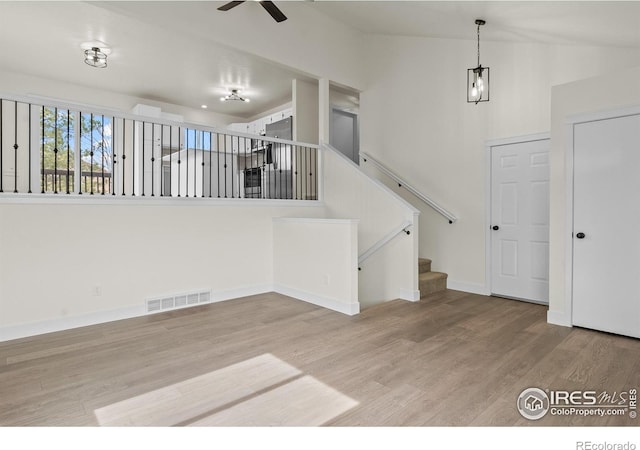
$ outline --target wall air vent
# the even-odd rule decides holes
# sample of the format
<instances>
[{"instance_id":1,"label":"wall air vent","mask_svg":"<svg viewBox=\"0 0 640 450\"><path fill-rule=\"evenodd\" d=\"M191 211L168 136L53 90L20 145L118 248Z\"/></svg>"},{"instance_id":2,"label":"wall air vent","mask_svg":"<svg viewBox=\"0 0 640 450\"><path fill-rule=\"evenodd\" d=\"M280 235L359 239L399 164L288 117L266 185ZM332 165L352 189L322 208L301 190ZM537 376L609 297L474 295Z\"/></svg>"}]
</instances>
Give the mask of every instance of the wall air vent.
<instances>
[{"instance_id":1,"label":"wall air vent","mask_svg":"<svg viewBox=\"0 0 640 450\"><path fill-rule=\"evenodd\" d=\"M187 307L210 303L212 299L212 294L210 290L205 291L201 291L177 294L172 296L165 296L146 300L146 311L148 314L184 308Z\"/></svg>"}]
</instances>

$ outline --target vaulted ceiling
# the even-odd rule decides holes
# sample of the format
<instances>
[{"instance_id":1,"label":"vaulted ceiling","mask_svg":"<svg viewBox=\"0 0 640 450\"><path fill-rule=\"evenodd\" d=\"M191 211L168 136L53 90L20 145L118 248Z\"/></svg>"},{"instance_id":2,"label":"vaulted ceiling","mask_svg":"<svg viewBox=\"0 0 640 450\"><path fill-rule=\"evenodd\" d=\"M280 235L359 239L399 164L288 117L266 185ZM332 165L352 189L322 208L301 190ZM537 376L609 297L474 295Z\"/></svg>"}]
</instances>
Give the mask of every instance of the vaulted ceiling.
<instances>
[{"instance_id":1,"label":"vaulted ceiling","mask_svg":"<svg viewBox=\"0 0 640 450\"><path fill-rule=\"evenodd\" d=\"M134 96L197 108L206 103L212 111L246 118L290 101L292 78L313 79L308 76L255 55L249 55L207 38L207 18L214 17L232 21L251 12L251 23L237 23L264 31L265 35L278 26L256 3L248 2L225 13L215 9L225 2L208 1L80 2L21 2L1 1L0 8L3 25L0 29L0 70L53 78L91 87L95 86ZM475 39L475 18L483 17L488 22L481 35L487 40L596 45L640 48L640 2L590 1L586 2L454 1L315 1L299 2L285 1L275 2L294 21L301 8L312 9L363 33L466 39ZM97 70L83 64L80 43L96 39L104 40L116 50L109 57L109 70ZM248 103L221 103L218 98L232 88L241 88L252 101ZM197 26L198 33L187 32Z\"/></svg>"}]
</instances>

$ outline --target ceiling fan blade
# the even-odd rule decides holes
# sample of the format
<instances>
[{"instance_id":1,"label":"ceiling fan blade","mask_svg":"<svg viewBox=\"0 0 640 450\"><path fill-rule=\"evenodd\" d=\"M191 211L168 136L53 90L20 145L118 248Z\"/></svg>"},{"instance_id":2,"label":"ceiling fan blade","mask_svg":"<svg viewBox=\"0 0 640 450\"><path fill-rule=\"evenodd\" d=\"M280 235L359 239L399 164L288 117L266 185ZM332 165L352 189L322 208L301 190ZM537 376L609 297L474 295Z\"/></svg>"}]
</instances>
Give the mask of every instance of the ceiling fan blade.
<instances>
[{"instance_id":1,"label":"ceiling fan blade","mask_svg":"<svg viewBox=\"0 0 640 450\"><path fill-rule=\"evenodd\" d=\"M261 1L259 2L262 6L273 18L277 22L281 22L287 20L287 18L277 6L271 1Z\"/></svg>"},{"instance_id":2,"label":"ceiling fan blade","mask_svg":"<svg viewBox=\"0 0 640 450\"><path fill-rule=\"evenodd\" d=\"M243 3L244 3L245 0L241 0L243 1L232 1L221 6L217 8L218 10L223 11L227 11Z\"/></svg>"}]
</instances>

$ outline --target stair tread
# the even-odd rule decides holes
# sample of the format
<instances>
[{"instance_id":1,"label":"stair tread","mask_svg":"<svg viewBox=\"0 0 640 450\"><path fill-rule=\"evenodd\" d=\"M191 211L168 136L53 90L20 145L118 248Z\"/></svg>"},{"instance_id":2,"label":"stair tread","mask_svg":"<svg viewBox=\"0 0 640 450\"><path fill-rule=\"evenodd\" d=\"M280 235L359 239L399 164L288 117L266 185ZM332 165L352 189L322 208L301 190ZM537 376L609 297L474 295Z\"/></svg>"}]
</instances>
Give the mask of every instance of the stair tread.
<instances>
[{"instance_id":1,"label":"stair tread","mask_svg":"<svg viewBox=\"0 0 640 450\"><path fill-rule=\"evenodd\" d=\"M448 274L440 272L425 272L420 274L419 275L419 279L422 281L438 279L446 279L448 276Z\"/></svg>"}]
</instances>

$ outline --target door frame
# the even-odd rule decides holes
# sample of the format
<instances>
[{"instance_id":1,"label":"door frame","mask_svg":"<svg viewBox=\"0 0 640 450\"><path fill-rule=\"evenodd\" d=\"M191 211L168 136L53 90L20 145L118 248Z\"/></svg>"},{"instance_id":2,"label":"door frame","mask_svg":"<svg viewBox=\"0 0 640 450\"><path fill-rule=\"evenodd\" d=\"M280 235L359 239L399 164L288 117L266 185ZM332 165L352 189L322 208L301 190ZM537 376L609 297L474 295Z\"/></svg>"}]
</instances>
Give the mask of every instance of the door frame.
<instances>
[{"instance_id":1,"label":"door frame","mask_svg":"<svg viewBox=\"0 0 640 450\"><path fill-rule=\"evenodd\" d=\"M565 125L565 190L566 194L565 221L565 302L566 307L564 313L553 311L553 323L573 327L573 253L574 241L573 236L574 220L574 129L576 125L595 121L612 119L636 115L640 115L640 106L621 108L566 116Z\"/></svg>"},{"instance_id":2,"label":"door frame","mask_svg":"<svg viewBox=\"0 0 640 450\"><path fill-rule=\"evenodd\" d=\"M356 164L359 164L360 142L359 136L360 132L359 114L336 106L332 105L330 109L330 121L329 128L330 126L329 144L333 146L333 114L336 113L352 117L354 120L353 136L354 148L358 153L355 159L348 158ZM335 149L342 153L339 149Z\"/></svg>"},{"instance_id":3,"label":"door frame","mask_svg":"<svg viewBox=\"0 0 640 450\"><path fill-rule=\"evenodd\" d=\"M490 296L492 293L492 248L491 241L493 234L491 233L492 201L492 192L491 188L492 180L492 148L501 146L546 140L550 140L550 132L532 134L500 139L489 140L485 142L485 165L486 169L485 186L485 294ZM519 300L547 305L546 304L524 299Z\"/></svg>"}]
</instances>

